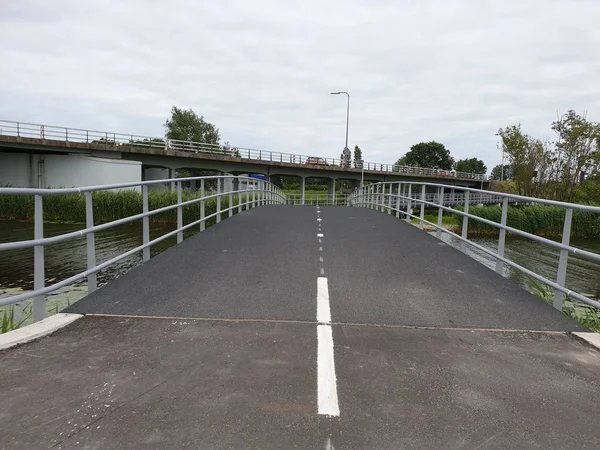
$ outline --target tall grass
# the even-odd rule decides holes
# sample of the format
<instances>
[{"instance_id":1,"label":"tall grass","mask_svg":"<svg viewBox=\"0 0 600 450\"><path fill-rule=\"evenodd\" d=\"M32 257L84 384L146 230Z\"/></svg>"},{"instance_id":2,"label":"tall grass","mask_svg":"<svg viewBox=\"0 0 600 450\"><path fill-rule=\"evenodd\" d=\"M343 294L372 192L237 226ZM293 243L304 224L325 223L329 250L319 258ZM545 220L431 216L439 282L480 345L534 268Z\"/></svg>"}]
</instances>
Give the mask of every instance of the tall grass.
<instances>
[{"instance_id":1,"label":"tall grass","mask_svg":"<svg viewBox=\"0 0 600 450\"><path fill-rule=\"evenodd\" d=\"M574 319L584 326L596 332L600 332L600 311L589 305L576 301L572 301L563 296L563 313L569 317ZM529 282L529 289L531 293L540 298L549 304L553 304L554 294L554 289L553 289L539 281L528 276Z\"/></svg>"},{"instance_id":2,"label":"tall grass","mask_svg":"<svg viewBox=\"0 0 600 450\"><path fill-rule=\"evenodd\" d=\"M142 212L142 193L131 190L99 191L93 193L93 209L95 223L103 223L138 214ZM85 222L85 196L81 194L67 194L43 197L44 221L55 222L72 222L81 223ZM25 195L1 195L0 200L0 217L21 220L34 220L34 209L33 196ZM177 203L177 193L168 191L149 191L148 196L150 211ZM177 223L177 209L172 210L150 216L150 222L156 224ZM183 214L184 224L200 219L200 201L183 207ZM217 198L205 199L205 216L215 213L217 208ZM184 190L182 196L184 201L200 198L200 193ZM229 207L229 195L223 195L221 199L221 211ZM233 206L238 205L238 194L233 194ZM209 226L216 222L216 217L207 221L206 225ZM227 212L221 217L226 218ZM245 195L241 200L245 202Z\"/></svg>"},{"instance_id":3,"label":"tall grass","mask_svg":"<svg viewBox=\"0 0 600 450\"><path fill-rule=\"evenodd\" d=\"M551 237L558 237L562 236L565 213L564 209L560 207L539 205L532 206L508 207L507 225L533 234ZM571 236L583 238L600 238L600 214L591 212L574 210L573 217ZM501 222L502 207L496 206L473 206L469 207L469 213L497 223ZM469 233L480 234L497 234L499 229L474 219L469 219ZM458 225L462 227L463 216L456 215ZM462 206L455 208L462 211Z\"/></svg>"}]
</instances>

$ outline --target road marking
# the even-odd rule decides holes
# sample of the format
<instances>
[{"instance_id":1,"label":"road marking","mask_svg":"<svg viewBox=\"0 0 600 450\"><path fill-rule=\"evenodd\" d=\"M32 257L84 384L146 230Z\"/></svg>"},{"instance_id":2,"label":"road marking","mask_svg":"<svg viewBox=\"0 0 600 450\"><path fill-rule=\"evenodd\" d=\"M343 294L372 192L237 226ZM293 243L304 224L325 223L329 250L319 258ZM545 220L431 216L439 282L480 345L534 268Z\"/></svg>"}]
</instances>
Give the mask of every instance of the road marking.
<instances>
[{"instance_id":1,"label":"road marking","mask_svg":"<svg viewBox=\"0 0 600 450\"><path fill-rule=\"evenodd\" d=\"M321 245L319 248L319 251L323 251L323 247Z\"/></svg>"},{"instance_id":2,"label":"road marking","mask_svg":"<svg viewBox=\"0 0 600 450\"><path fill-rule=\"evenodd\" d=\"M322 238L323 236L324 238L323 233L318 233L317 236L318 237Z\"/></svg>"},{"instance_id":3,"label":"road marking","mask_svg":"<svg viewBox=\"0 0 600 450\"><path fill-rule=\"evenodd\" d=\"M323 277L317 277L317 322L322 323L330 323L331 319L329 299L328 284L327 278Z\"/></svg>"},{"instance_id":4,"label":"road marking","mask_svg":"<svg viewBox=\"0 0 600 450\"><path fill-rule=\"evenodd\" d=\"M317 218L317 221L320 222L323 220L321 218Z\"/></svg>"},{"instance_id":5,"label":"road marking","mask_svg":"<svg viewBox=\"0 0 600 450\"><path fill-rule=\"evenodd\" d=\"M322 266L320 269L320 275L324 275L325 273L324 274L324 269Z\"/></svg>"},{"instance_id":6,"label":"road marking","mask_svg":"<svg viewBox=\"0 0 600 450\"><path fill-rule=\"evenodd\" d=\"M319 243L322 243L322 239L319 238Z\"/></svg>"},{"instance_id":7,"label":"road marking","mask_svg":"<svg viewBox=\"0 0 600 450\"><path fill-rule=\"evenodd\" d=\"M320 262L323 262L323 258L321 255L319 258Z\"/></svg>"},{"instance_id":8,"label":"road marking","mask_svg":"<svg viewBox=\"0 0 600 450\"><path fill-rule=\"evenodd\" d=\"M340 414L338 401L334 357L334 351L331 325L317 325L318 347L318 413L322 415L337 416Z\"/></svg>"}]
</instances>

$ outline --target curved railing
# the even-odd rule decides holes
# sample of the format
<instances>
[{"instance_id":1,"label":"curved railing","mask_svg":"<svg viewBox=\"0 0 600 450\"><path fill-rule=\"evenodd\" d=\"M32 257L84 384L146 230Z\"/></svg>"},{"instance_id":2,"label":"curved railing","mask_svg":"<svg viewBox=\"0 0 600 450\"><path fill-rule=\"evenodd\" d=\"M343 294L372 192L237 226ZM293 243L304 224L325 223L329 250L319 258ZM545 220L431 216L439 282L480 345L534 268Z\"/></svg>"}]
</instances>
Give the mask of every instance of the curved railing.
<instances>
[{"instance_id":1,"label":"curved railing","mask_svg":"<svg viewBox=\"0 0 600 450\"><path fill-rule=\"evenodd\" d=\"M0 196L13 195L30 195L34 197L34 239L22 241L0 243L0 256L3 251L34 248L34 289L17 295L0 298L0 306L10 305L33 298L33 321L41 320L45 315L45 296L54 291L83 279L87 278L88 292L93 292L97 287L96 274L120 261L142 251L144 262L150 260L150 247L172 236L177 236L177 244L183 241L184 231L199 226L199 230L203 231L208 220L215 218L217 223L224 218L254 207L270 204L286 204L286 195L276 186L263 180L228 175L218 176L179 178L65 189L0 188ZM85 198L85 227L73 232L50 237L44 236L44 197L66 194L83 194ZM85 237L87 241L87 270L45 287L45 267L44 250L45 246ZM94 192L141 188L142 197L142 211L137 214L100 224L95 224L94 215ZM142 219L142 244L101 263L97 263L96 258L95 233ZM174 204L150 210L149 205L148 188L166 183L177 191L177 200ZM177 212L177 228L150 241L150 217L173 210ZM200 207L198 218L184 225L183 220L183 207L198 203ZM183 201L183 184L191 182L199 187L199 196ZM216 211L211 214L205 214L205 202L212 199L216 200ZM205 188L209 182L216 187L216 192L208 192ZM222 209L222 202L227 204Z\"/></svg>"},{"instance_id":2,"label":"curved railing","mask_svg":"<svg viewBox=\"0 0 600 450\"><path fill-rule=\"evenodd\" d=\"M578 255L596 263L600 263L600 255L570 244L573 211L585 211L600 214L600 207L568 203L496 192L484 192L480 190L460 187L461 201L449 200L449 192L455 195L456 186L431 183L404 183L394 182L373 184L357 189L349 198L348 205L377 209L393 213L409 222L416 218L422 230L426 224L435 228L437 237L441 238L442 233L447 233L460 241L489 255L496 260L496 272L503 274L505 264L524 273L534 279L554 289L553 306L562 311L564 297L570 298L600 310L600 302L578 292L568 289L565 284L569 255ZM506 225L509 203L546 205L559 207L565 210L562 236L559 242ZM530 239L557 249L559 254L556 280L550 280L507 258L504 253L506 232ZM476 220L499 230L497 250L495 251L469 240L469 220ZM469 213L469 206L474 203L485 203L486 198L502 205L501 221L498 223ZM444 212L462 216L462 229L460 235L443 227L443 216ZM437 224L425 220L425 208L438 210ZM413 214L413 208L420 208L418 214ZM451 206L463 205L462 211Z\"/></svg>"},{"instance_id":3,"label":"curved railing","mask_svg":"<svg viewBox=\"0 0 600 450\"><path fill-rule=\"evenodd\" d=\"M0 136L10 136L79 143L102 145L106 147L123 146L156 148L196 153L204 153L264 161L294 164L309 165L313 167L341 167L349 170L396 173L418 176L431 176L443 178L486 181L486 174L479 174L440 169L367 162L365 161L357 163L354 168L342 160L335 158L324 158L299 154L276 152L266 150L170 139L121 133L62 127L31 123L0 120Z\"/></svg>"}]
</instances>

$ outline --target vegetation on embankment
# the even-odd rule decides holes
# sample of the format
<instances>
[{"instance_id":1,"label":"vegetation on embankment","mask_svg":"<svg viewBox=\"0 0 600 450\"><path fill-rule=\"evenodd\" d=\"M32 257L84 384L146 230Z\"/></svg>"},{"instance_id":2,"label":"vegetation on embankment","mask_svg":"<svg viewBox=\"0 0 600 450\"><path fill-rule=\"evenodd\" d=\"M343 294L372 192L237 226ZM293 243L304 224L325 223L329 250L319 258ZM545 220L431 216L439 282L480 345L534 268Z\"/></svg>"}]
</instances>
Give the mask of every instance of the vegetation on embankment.
<instances>
[{"instance_id":1,"label":"vegetation on embankment","mask_svg":"<svg viewBox=\"0 0 600 450\"><path fill-rule=\"evenodd\" d=\"M142 192L131 190L120 191L99 191L93 193L93 200L94 220L96 224L107 222L142 213ZM55 222L85 222L85 194L66 194L43 197L44 221ZM30 195L0 195L0 218L23 220L34 220L34 197ZM168 191L149 191L148 196L150 210L177 204L177 193ZM150 223L160 224L177 223L177 208L168 211L150 216ZM183 215L184 223L188 223L200 218L200 201L183 207ZM205 200L205 217L216 212L217 202L216 198ZM185 189L182 196L184 201L200 198L200 193L193 193ZM225 195L221 199L221 210L228 208L229 196ZM217 220L214 218L207 220L206 226L210 226ZM237 205L237 193L233 197L233 205Z\"/></svg>"},{"instance_id":2,"label":"vegetation on embankment","mask_svg":"<svg viewBox=\"0 0 600 450\"><path fill-rule=\"evenodd\" d=\"M534 205L530 206L508 206L507 225L520 230L534 234L550 237L558 237L562 236L565 213L565 209L553 206ZM600 214L591 212L574 210L571 237L587 238L600 239ZM470 206L469 213L497 223L501 222L502 209L499 205L492 206ZM468 233L479 234L497 234L499 229L474 219L469 219ZM462 227L463 216L454 213L458 227ZM458 211L463 209L459 206Z\"/></svg>"}]
</instances>

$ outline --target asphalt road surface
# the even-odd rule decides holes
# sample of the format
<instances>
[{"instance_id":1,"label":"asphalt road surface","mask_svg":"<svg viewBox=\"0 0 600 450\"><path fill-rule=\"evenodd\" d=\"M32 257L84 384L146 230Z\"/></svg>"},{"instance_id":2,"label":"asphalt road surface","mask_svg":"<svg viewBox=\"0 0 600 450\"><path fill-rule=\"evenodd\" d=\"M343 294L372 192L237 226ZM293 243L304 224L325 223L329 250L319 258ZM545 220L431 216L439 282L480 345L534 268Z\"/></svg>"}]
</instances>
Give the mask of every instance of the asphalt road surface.
<instances>
[{"instance_id":1,"label":"asphalt road surface","mask_svg":"<svg viewBox=\"0 0 600 450\"><path fill-rule=\"evenodd\" d=\"M359 208L299 206L269 206L246 211L190 238L98 290L69 309L86 316L49 337L0 353L0 386L2 393L0 448L157 448L257 449L542 448L599 448L600 353L569 334L583 329L539 299L432 236L389 215Z\"/></svg>"}]
</instances>

